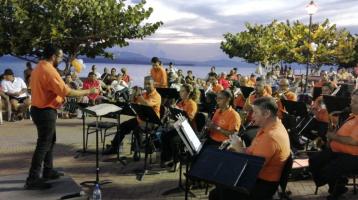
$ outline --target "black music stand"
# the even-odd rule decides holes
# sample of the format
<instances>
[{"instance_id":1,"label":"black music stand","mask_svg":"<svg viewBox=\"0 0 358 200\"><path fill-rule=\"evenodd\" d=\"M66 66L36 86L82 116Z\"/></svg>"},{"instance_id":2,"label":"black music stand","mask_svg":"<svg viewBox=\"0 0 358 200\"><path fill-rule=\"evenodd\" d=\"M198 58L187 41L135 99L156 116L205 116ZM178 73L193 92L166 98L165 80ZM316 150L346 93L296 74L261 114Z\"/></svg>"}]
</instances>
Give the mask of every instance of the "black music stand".
<instances>
[{"instance_id":1,"label":"black music stand","mask_svg":"<svg viewBox=\"0 0 358 200\"><path fill-rule=\"evenodd\" d=\"M323 100L326 106L328 113L331 113L337 111L341 111L350 106L351 98L344 97L332 96L327 95L323 95Z\"/></svg>"},{"instance_id":2,"label":"black music stand","mask_svg":"<svg viewBox=\"0 0 358 200\"><path fill-rule=\"evenodd\" d=\"M179 91L178 93L177 89L173 88L156 88L157 92L161 95L162 98L166 98L171 99L171 98L178 99L180 98Z\"/></svg>"},{"instance_id":3,"label":"black music stand","mask_svg":"<svg viewBox=\"0 0 358 200\"><path fill-rule=\"evenodd\" d=\"M98 121L99 117L106 115L110 113L115 113L120 111L122 109L121 108L112 104L99 104L99 105L83 108L82 107L83 114L87 113L92 115L96 117L96 180L94 181L85 181L80 184L85 186L88 185L94 185L99 184L97 185L102 185L107 184L112 182L107 180L99 182L99 171L100 170L99 165L99 151L98 132L98 128L99 130L98 124L99 122Z\"/></svg>"},{"instance_id":4,"label":"black music stand","mask_svg":"<svg viewBox=\"0 0 358 200\"><path fill-rule=\"evenodd\" d=\"M314 87L313 90L313 95L312 93L313 99L313 101L322 94L322 87Z\"/></svg>"},{"instance_id":5,"label":"black music stand","mask_svg":"<svg viewBox=\"0 0 358 200\"><path fill-rule=\"evenodd\" d=\"M255 90L253 89L255 88L251 87L240 86L240 88L245 99L249 97L249 95Z\"/></svg>"},{"instance_id":6,"label":"black music stand","mask_svg":"<svg viewBox=\"0 0 358 200\"><path fill-rule=\"evenodd\" d=\"M284 107L288 113L288 114L296 116L299 116L303 118L307 116L308 116L309 113L308 113L306 104L304 102L300 102L288 100L281 99L281 101Z\"/></svg>"},{"instance_id":7,"label":"black music stand","mask_svg":"<svg viewBox=\"0 0 358 200\"><path fill-rule=\"evenodd\" d=\"M341 114L340 115L339 120L339 124L341 124L349 117L349 113L351 113L346 109L349 108L351 100L351 98L344 97L340 97L334 96L323 95L323 100L326 106L328 113L330 113L338 111L343 111ZM346 112L343 112L346 110L347 110Z\"/></svg>"},{"instance_id":8,"label":"black music stand","mask_svg":"<svg viewBox=\"0 0 358 200\"><path fill-rule=\"evenodd\" d=\"M147 165L148 161L149 147L149 135L148 124L150 123L158 125L162 125L162 124L159 118L155 112L152 107L143 105L135 104L130 104L130 107L135 111L137 116L143 121L145 122L145 131L144 129L146 141L145 150L145 155L144 166L142 170L136 170L137 174L137 180L141 181L142 180L143 180L144 175L148 175L159 174L156 172L150 172Z\"/></svg>"},{"instance_id":9,"label":"black music stand","mask_svg":"<svg viewBox=\"0 0 358 200\"><path fill-rule=\"evenodd\" d=\"M190 145L189 136L182 134L187 134L182 131L185 131L183 127L180 126L183 124L179 124L180 118L179 120L177 116L183 116L187 118L187 114L182 110L175 108L170 108L171 116L172 119L178 120L175 125L174 125L178 133L186 147L191 149L190 151L192 155L196 154L196 150L191 143ZM162 193L164 196L168 195L182 192L186 192L186 187L182 185L182 169L183 165L182 161L180 161L184 159L179 160L179 175L178 186ZM190 160L190 156L185 153L184 153L180 156L183 158L187 158L185 160ZM185 173L187 174L189 169L188 166L190 162L188 161L186 163ZM192 197L196 197L194 196L196 195L191 192L189 192ZM187 122L184 123L187 123L186 126L187 128L191 126ZM195 134L193 130L191 128L191 132ZM200 150L202 145L200 143ZM180 122L183 123L183 121Z\"/></svg>"},{"instance_id":10,"label":"black music stand","mask_svg":"<svg viewBox=\"0 0 358 200\"><path fill-rule=\"evenodd\" d=\"M222 150L208 146L201 151L194 161L189 172L188 176L195 180L199 180L218 185L234 190L244 194L249 194L252 189L255 185L257 177L263 165L265 160L264 158L250 155Z\"/></svg>"},{"instance_id":11,"label":"black music stand","mask_svg":"<svg viewBox=\"0 0 358 200\"><path fill-rule=\"evenodd\" d=\"M90 104L86 103L76 103L76 105L82 112L82 118L81 116L82 121L82 125L83 141L83 146L82 150L75 151L78 153L78 154L74 156L75 159L79 157L89 153L93 154L96 152L90 152L86 150L86 146L85 142L86 134L85 127L86 115L84 111L84 109L90 106Z\"/></svg>"}]
</instances>

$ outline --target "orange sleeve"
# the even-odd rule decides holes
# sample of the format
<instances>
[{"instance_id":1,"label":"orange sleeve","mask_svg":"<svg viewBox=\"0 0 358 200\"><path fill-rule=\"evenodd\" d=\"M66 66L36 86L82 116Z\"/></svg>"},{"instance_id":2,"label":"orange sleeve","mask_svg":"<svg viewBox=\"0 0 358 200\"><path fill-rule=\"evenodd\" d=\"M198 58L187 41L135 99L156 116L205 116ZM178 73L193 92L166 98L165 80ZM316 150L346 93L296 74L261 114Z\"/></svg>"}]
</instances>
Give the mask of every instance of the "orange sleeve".
<instances>
[{"instance_id":1,"label":"orange sleeve","mask_svg":"<svg viewBox=\"0 0 358 200\"><path fill-rule=\"evenodd\" d=\"M54 69L48 72L50 73L48 77L52 77L54 79L48 81L48 86L49 90L53 92L57 95L63 98L67 96L71 90L64 82L62 78L60 76L58 72Z\"/></svg>"},{"instance_id":2,"label":"orange sleeve","mask_svg":"<svg viewBox=\"0 0 358 200\"><path fill-rule=\"evenodd\" d=\"M167 74L164 68L161 68L161 86L163 87L167 87L168 84L167 83L168 79L167 81Z\"/></svg>"},{"instance_id":3,"label":"orange sleeve","mask_svg":"<svg viewBox=\"0 0 358 200\"><path fill-rule=\"evenodd\" d=\"M233 120L231 124L230 122L229 129L231 131L239 132L238 131L240 130L241 122L241 118L239 114L235 111L234 112L234 113L232 117L234 118L232 118Z\"/></svg>"},{"instance_id":4,"label":"orange sleeve","mask_svg":"<svg viewBox=\"0 0 358 200\"><path fill-rule=\"evenodd\" d=\"M191 101L190 102L186 108L186 110L185 111L188 116L190 120L193 120L197 112L197 106L195 102Z\"/></svg>"},{"instance_id":5,"label":"orange sleeve","mask_svg":"<svg viewBox=\"0 0 358 200\"><path fill-rule=\"evenodd\" d=\"M297 95L295 93L291 92L289 92L286 96L287 100L293 101L297 101Z\"/></svg>"}]
</instances>

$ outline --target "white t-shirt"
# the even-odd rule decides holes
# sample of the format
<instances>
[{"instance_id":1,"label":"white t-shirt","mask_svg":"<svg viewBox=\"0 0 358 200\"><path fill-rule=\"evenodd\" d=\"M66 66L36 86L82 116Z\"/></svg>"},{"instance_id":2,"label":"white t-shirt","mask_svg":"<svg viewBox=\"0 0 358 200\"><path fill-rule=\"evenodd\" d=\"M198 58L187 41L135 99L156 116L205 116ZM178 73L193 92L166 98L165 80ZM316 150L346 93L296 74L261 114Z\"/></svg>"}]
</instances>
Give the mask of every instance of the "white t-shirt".
<instances>
[{"instance_id":1,"label":"white t-shirt","mask_svg":"<svg viewBox=\"0 0 358 200\"><path fill-rule=\"evenodd\" d=\"M14 81L13 82L5 80L2 81L1 84L2 87L4 92L7 93L14 93L19 92L23 89L27 89L27 87L25 83L22 79L18 77L14 77ZM27 93L24 93L17 97L15 98L20 98L27 97Z\"/></svg>"}]
</instances>

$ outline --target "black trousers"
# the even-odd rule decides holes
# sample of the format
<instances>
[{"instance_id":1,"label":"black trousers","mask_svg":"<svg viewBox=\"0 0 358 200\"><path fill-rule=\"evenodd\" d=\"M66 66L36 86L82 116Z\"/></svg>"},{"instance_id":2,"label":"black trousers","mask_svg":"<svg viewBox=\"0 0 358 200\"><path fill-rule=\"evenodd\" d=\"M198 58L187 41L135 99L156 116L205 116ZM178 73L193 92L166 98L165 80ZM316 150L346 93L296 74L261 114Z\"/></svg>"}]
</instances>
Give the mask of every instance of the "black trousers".
<instances>
[{"instance_id":1,"label":"black trousers","mask_svg":"<svg viewBox=\"0 0 358 200\"><path fill-rule=\"evenodd\" d=\"M131 133L132 130L134 134L134 135L139 143L140 143L141 139L140 138L140 131L139 124L136 118L135 118L128 120L120 124L119 128L119 132L117 132L112 142L112 146L113 148L118 149L119 146L122 141L127 134Z\"/></svg>"},{"instance_id":2,"label":"black trousers","mask_svg":"<svg viewBox=\"0 0 358 200\"><path fill-rule=\"evenodd\" d=\"M56 139L56 128L57 110L50 108L46 108L42 109L34 107L31 107L31 113L32 119L37 129L38 137L36 147L32 159L31 167L29 173L29 179L36 179L40 177L41 168L43 163L44 172L52 170L53 166L53 149Z\"/></svg>"},{"instance_id":3,"label":"black trousers","mask_svg":"<svg viewBox=\"0 0 358 200\"><path fill-rule=\"evenodd\" d=\"M260 179L257 179L256 183L249 195L246 195L237 191L218 186L217 185L215 189L211 191L210 190L209 199L210 200L265 200L272 199L272 197L275 193L278 187L279 183L277 182L271 182Z\"/></svg>"},{"instance_id":4,"label":"black trousers","mask_svg":"<svg viewBox=\"0 0 358 200\"><path fill-rule=\"evenodd\" d=\"M332 152L332 149L327 148L322 151L312 155L309 159L309 169L312 173L313 179L317 186L321 186L328 183L331 190L336 186L342 180L343 176L348 175L351 173L356 173L358 170L358 156L354 156L349 154Z\"/></svg>"}]
</instances>

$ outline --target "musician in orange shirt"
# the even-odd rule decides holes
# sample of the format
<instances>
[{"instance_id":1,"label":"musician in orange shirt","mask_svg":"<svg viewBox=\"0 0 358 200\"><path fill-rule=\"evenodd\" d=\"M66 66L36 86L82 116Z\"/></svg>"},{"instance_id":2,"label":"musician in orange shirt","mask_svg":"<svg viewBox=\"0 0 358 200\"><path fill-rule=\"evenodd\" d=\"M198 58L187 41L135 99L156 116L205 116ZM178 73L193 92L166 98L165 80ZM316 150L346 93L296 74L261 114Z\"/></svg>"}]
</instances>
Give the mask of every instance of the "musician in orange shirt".
<instances>
[{"instance_id":1,"label":"musician in orange shirt","mask_svg":"<svg viewBox=\"0 0 358 200\"><path fill-rule=\"evenodd\" d=\"M351 115L341 127L336 131L330 129L327 133L327 137L329 141L328 149L327 148L313 156L309 159L309 167L316 185L318 186L322 186L328 183L330 196L326 199L337 199L348 190L345 186L348 180L343 177L352 173L356 173L358 168L358 91L357 89L352 92L350 108L351 108Z\"/></svg>"},{"instance_id":2,"label":"musician in orange shirt","mask_svg":"<svg viewBox=\"0 0 358 200\"><path fill-rule=\"evenodd\" d=\"M258 200L265 199L271 199L277 189L285 163L290 154L290 143L287 131L277 116L278 107L275 100L271 97L264 97L256 99L253 103L253 114L254 124L260 127L257 134L249 147L245 149L241 139L236 135L230 136L230 143L229 150L256 156L265 157L265 162L257 178L256 183L249 196L245 196L242 194L233 190L221 188L220 186L212 191L209 196L209 200L225 200L248 199Z\"/></svg>"},{"instance_id":3,"label":"musician in orange shirt","mask_svg":"<svg viewBox=\"0 0 358 200\"><path fill-rule=\"evenodd\" d=\"M164 163L168 163L169 161L173 160L174 166L178 161L178 156L180 149L181 140L176 130L172 129L169 131L162 133L161 138L162 149L161 156L161 167L165 167ZM190 84L185 84L181 86L179 94L182 101L176 104L176 108L184 111L189 123L192 127L195 126L194 118L198 110L197 103L193 100L196 99L195 92L193 88Z\"/></svg>"},{"instance_id":4,"label":"musician in orange shirt","mask_svg":"<svg viewBox=\"0 0 358 200\"><path fill-rule=\"evenodd\" d=\"M212 120L207 122L206 126L209 132L209 136L206 142L207 145L219 146L224 141L228 139L230 135L240 130L241 123L241 119L239 114L231 106L233 99L232 93L226 90L222 90L222 91L218 93L216 98L217 100L218 109L216 110Z\"/></svg>"},{"instance_id":5,"label":"musician in orange shirt","mask_svg":"<svg viewBox=\"0 0 358 200\"><path fill-rule=\"evenodd\" d=\"M153 77L154 83L154 87L157 88L167 88L168 86L167 74L165 70L161 65L161 62L158 57L154 57L151 59L152 67L152 68L150 72L152 79Z\"/></svg>"},{"instance_id":6,"label":"musician in orange shirt","mask_svg":"<svg viewBox=\"0 0 358 200\"><path fill-rule=\"evenodd\" d=\"M314 115L314 117L307 127L304 129L303 134L310 139L315 139L320 136L323 141L326 141L326 135L328 128L329 119L330 117L323 100L323 95L331 95L334 89L332 84L328 82L322 85L322 92L321 96L317 97L312 106L311 105L311 109ZM317 132L314 135L313 132ZM331 117L334 118L334 116Z\"/></svg>"},{"instance_id":7,"label":"musician in orange shirt","mask_svg":"<svg viewBox=\"0 0 358 200\"><path fill-rule=\"evenodd\" d=\"M131 99L132 103L141 104L141 105L150 106L154 111L160 119L160 114L161 96L154 87L154 81L151 76L144 77L144 88L146 91L143 95L141 90L137 88L133 93ZM121 123L119 127L119 131L116 134L111 143L103 153L104 155L115 154L119 151L119 145L120 145L125 136L133 131L135 137L140 144L141 140L141 132L140 126L144 122L138 118L133 118ZM135 152L134 158L137 159L137 152Z\"/></svg>"}]
</instances>

